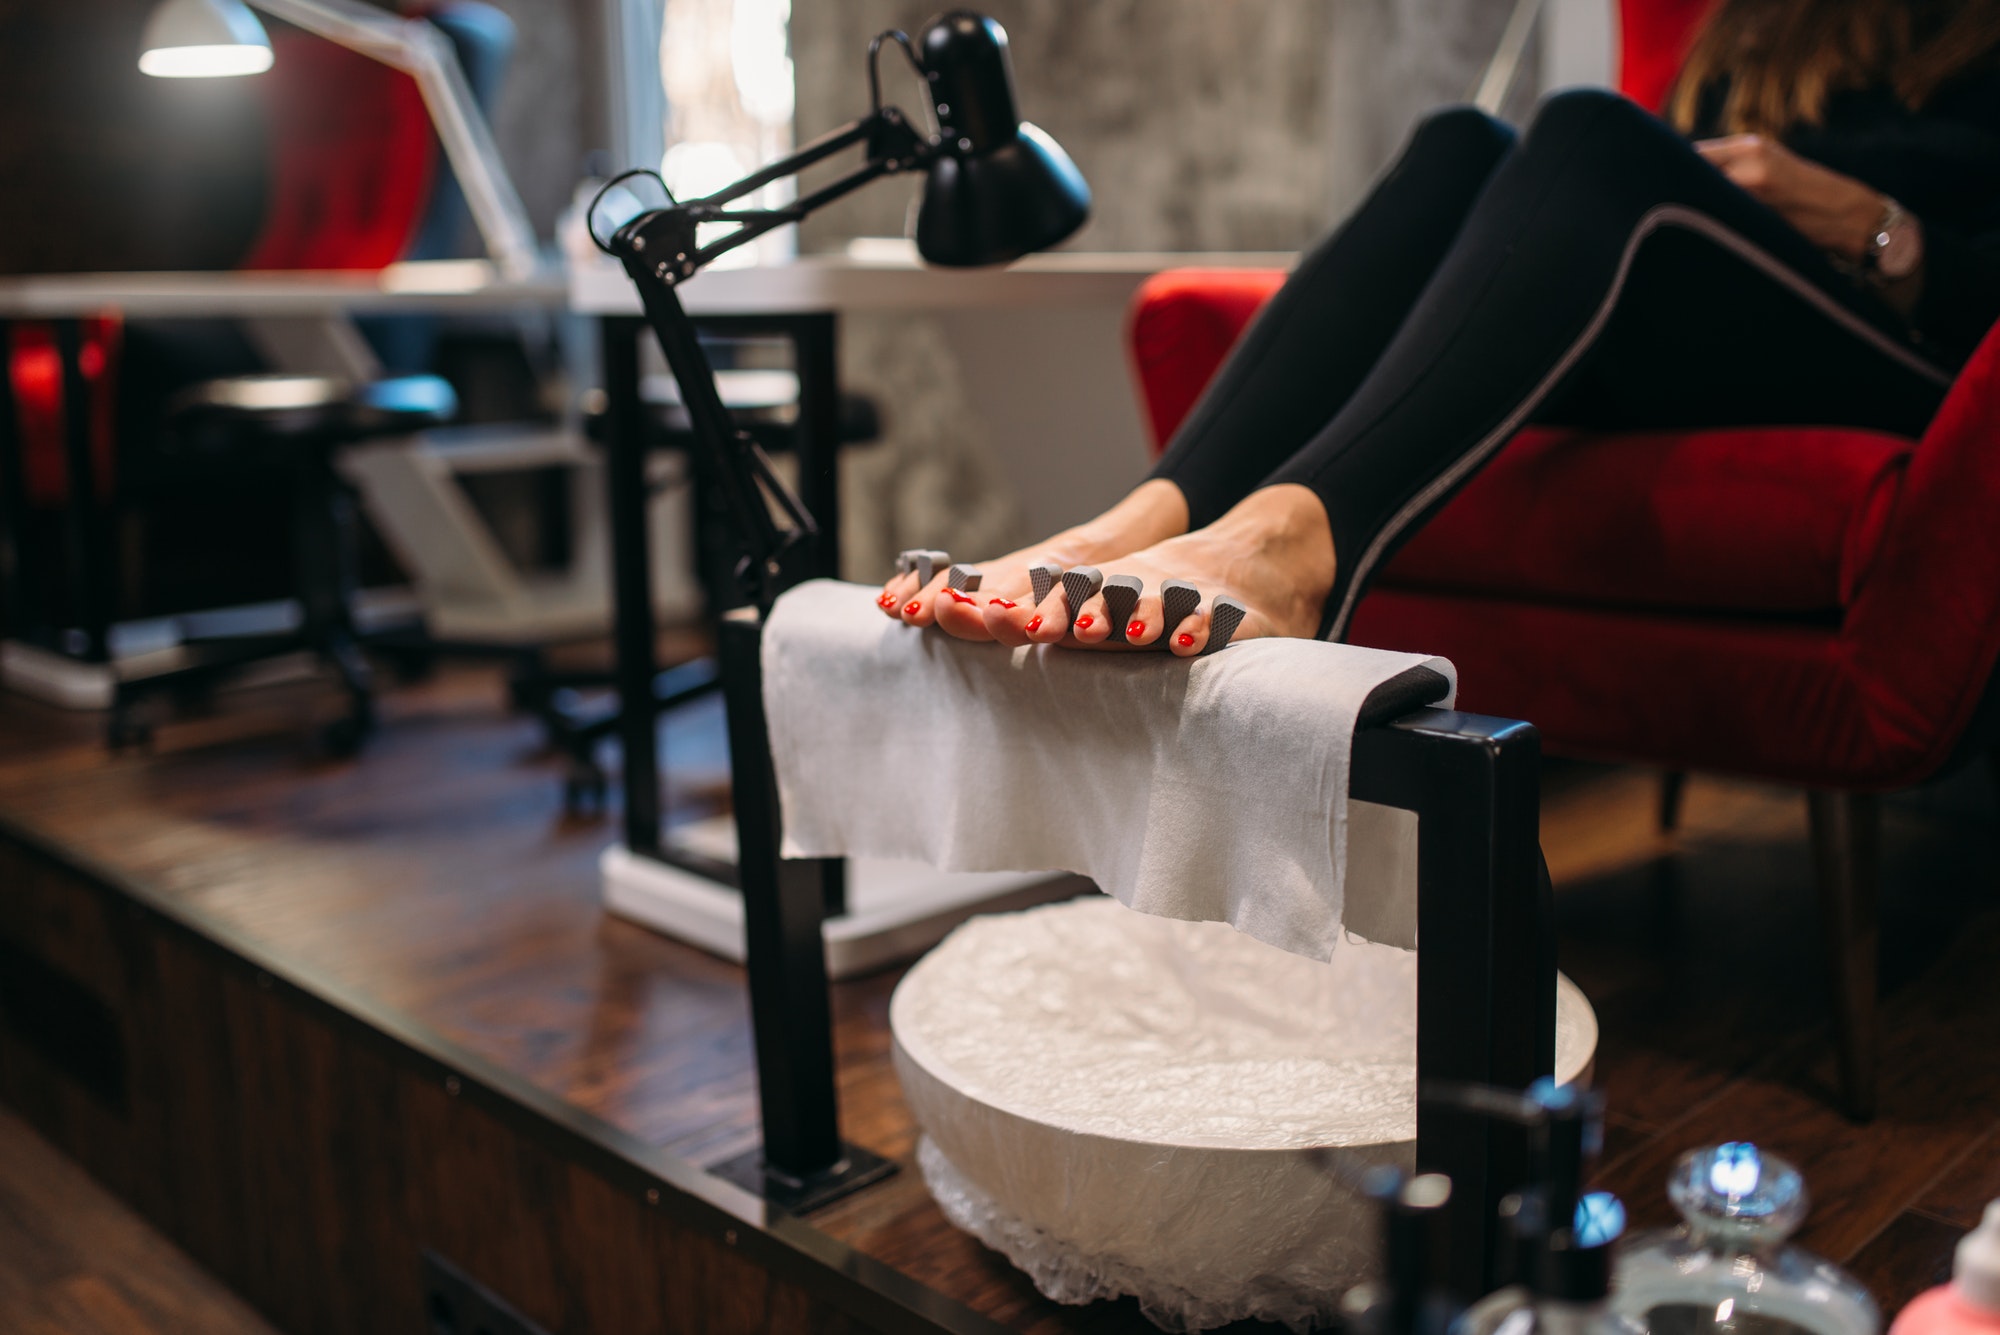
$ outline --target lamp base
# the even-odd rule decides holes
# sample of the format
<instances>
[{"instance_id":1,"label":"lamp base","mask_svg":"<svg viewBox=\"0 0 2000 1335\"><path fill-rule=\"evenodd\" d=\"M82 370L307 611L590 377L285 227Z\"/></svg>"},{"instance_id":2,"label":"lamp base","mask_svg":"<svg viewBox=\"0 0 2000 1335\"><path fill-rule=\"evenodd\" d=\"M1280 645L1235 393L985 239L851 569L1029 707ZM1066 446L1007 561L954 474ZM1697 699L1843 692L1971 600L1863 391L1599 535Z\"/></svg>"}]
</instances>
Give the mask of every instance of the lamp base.
<instances>
[{"instance_id":1,"label":"lamp base","mask_svg":"<svg viewBox=\"0 0 2000 1335\"><path fill-rule=\"evenodd\" d=\"M792 1213L804 1215L895 1174L899 1165L862 1148L842 1141L842 1157L832 1168L799 1180L767 1166L761 1147L709 1166L707 1171L735 1184Z\"/></svg>"}]
</instances>

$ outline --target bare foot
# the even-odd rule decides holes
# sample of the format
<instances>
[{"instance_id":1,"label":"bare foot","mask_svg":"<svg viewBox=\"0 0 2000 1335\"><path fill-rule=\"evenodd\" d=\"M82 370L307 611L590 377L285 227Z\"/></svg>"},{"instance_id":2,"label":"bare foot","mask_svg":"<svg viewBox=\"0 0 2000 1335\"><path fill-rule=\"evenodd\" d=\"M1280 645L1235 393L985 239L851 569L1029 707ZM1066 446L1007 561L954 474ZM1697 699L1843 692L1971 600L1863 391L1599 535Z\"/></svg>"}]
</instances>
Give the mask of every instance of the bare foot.
<instances>
[{"instance_id":1,"label":"bare foot","mask_svg":"<svg viewBox=\"0 0 2000 1335\"><path fill-rule=\"evenodd\" d=\"M986 614L1010 612L1033 604L1028 568L1043 561L1063 567L1107 562L1186 531L1187 507L1178 486L1155 478L1145 482L1103 515L1042 542L996 559L975 563L983 576L980 589L970 595L946 588L947 570L936 571L929 583L919 587L915 572L897 576L886 584L876 602L886 616L919 627L937 626L958 637L983 641L997 638ZM1002 637L1010 644L1027 643L1025 636Z\"/></svg>"},{"instance_id":2,"label":"bare foot","mask_svg":"<svg viewBox=\"0 0 2000 1335\"><path fill-rule=\"evenodd\" d=\"M1152 646L1169 635L1168 649L1188 658L1207 648L1210 609L1216 596L1226 594L1242 602L1249 612L1229 642L1264 636L1312 638L1318 631L1335 572L1335 552L1323 504L1304 486L1285 484L1257 490L1209 527L1169 539L1102 564L1103 576L1136 575L1145 587L1127 626L1124 643L1114 642L1102 592L1072 610L1060 583L1038 607L988 607L984 616L992 638L1011 644L1041 643L1114 649ZM1169 579L1180 579L1201 590L1202 608L1173 626L1164 626L1160 588Z\"/></svg>"}]
</instances>

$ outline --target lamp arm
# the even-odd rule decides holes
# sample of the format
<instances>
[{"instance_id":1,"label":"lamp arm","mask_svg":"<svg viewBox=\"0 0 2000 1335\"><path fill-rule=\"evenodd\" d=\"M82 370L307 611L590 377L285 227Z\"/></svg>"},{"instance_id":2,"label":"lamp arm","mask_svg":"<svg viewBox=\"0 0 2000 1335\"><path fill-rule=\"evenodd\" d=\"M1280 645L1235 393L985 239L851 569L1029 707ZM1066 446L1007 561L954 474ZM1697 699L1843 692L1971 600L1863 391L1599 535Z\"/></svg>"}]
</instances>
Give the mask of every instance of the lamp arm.
<instances>
[{"instance_id":1,"label":"lamp arm","mask_svg":"<svg viewBox=\"0 0 2000 1335\"><path fill-rule=\"evenodd\" d=\"M782 158L775 160L738 181L702 198L684 202L691 206L714 206L732 201L783 178L794 175L853 145L867 140L875 127L877 118L873 115L856 120L823 135Z\"/></svg>"},{"instance_id":2,"label":"lamp arm","mask_svg":"<svg viewBox=\"0 0 2000 1335\"><path fill-rule=\"evenodd\" d=\"M806 216L873 181L905 169L884 161L873 161L782 209L775 210L709 214L694 205L688 206L696 221L736 221L742 224L736 231L699 249L691 257L690 262L697 271L723 254L787 223L803 220Z\"/></svg>"},{"instance_id":3,"label":"lamp arm","mask_svg":"<svg viewBox=\"0 0 2000 1335\"><path fill-rule=\"evenodd\" d=\"M540 265L535 232L448 39L435 26L421 19L403 19L351 0L246 0L252 7L410 75L416 81L446 154L493 261L505 276L518 281L532 277Z\"/></svg>"},{"instance_id":4,"label":"lamp arm","mask_svg":"<svg viewBox=\"0 0 2000 1335\"><path fill-rule=\"evenodd\" d=\"M941 149L919 137L899 109L889 106L841 127L732 184L699 199L677 203L634 219L619 231L619 239L610 249L625 261L635 252L644 254L654 280L672 284L684 281L723 255L772 230L803 218L881 177L924 167ZM854 170L783 208L732 210L720 207L772 182L792 175L860 142L868 145L867 160ZM726 235L705 245L697 245L696 228L700 223L733 222L741 225Z\"/></svg>"},{"instance_id":5,"label":"lamp arm","mask_svg":"<svg viewBox=\"0 0 2000 1335\"><path fill-rule=\"evenodd\" d=\"M925 165L939 149L918 136L899 110L883 107L704 198L646 212L625 223L602 247L618 258L639 293L645 314L680 389L695 445L713 469L741 551L735 574L745 595L766 613L778 595L810 574L806 562L819 531L813 517L748 434L738 429L721 399L710 362L674 289L718 257L784 224L794 222L881 177ZM867 145L867 159L861 166L780 210L727 209L726 204L861 142ZM735 230L706 246L697 245L697 229L704 222L735 222ZM773 520L772 505L782 514L787 527Z\"/></svg>"}]
</instances>

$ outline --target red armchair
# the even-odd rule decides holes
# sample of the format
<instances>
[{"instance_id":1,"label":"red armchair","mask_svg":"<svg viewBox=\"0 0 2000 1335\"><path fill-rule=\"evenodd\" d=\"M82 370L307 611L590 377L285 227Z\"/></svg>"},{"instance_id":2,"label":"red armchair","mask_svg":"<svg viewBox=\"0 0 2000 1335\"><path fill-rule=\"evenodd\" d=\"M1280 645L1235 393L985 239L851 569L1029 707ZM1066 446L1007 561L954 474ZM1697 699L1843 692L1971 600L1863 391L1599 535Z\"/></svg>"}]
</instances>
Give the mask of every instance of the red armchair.
<instances>
[{"instance_id":1,"label":"red armchair","mask_svg":"<svg viewBox=\"0 0 2000 1335\"><path fill-rule=\"evenodd\" d=\"M2000 648L2000 330L1976 351L1922 440L1822 427L1607 434L1539 429L1521 432L1386 568L1357 611L1350 636L1357 643L1442 653L1461 668L1465 708L1533 720L1553 753L1786 780L1808 789L1846 1106L1857 1117L1872 1112L1877 944L1874 853L1879 814L1872 794L1925 780L1971 743ZM1184 270L1158 274L1136 296L1128 333L1155 441L1166 441L1282 273ZM1625 89L1656 106L1662 98L1702 0L1625 0ZM1661 818L1671 825L1678 778L1670 778Z\"/></svg>"}]
</instances>

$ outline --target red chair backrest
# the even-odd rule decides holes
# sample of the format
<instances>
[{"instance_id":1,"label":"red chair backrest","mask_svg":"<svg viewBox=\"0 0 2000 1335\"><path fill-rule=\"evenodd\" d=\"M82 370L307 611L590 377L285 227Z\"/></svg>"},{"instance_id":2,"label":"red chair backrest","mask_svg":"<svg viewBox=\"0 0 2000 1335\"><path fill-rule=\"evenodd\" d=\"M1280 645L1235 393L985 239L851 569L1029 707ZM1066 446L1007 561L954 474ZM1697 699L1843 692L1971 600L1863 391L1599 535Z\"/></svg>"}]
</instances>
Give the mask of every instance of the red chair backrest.
<instances>
[{"instance_id":1,"label":"red chair backrest","mask_svg":"<svg viewBox=\"0 0 2000 1335\"><path fill-rule=\"evenodd\" d=\"M1619 0L1618 89L1631 99L1652 111L1661 111L1702 20L1718 0Z\"/></svg>"},{"instance_id":2,"label":"red chair backrest","mask_svg":"<svg viewBox=\"0 0 2000 1335\"><path fill-rule=\"evenodd\" d=\"M270 193L263 230L241 267L248 269L378 269L394 261L403 253L427 202L435 170L435 139L420 91L410 76L318 37L293 30L273 31L274 64L262 78L271 129Z\"/></svg>"}]
</instances>

